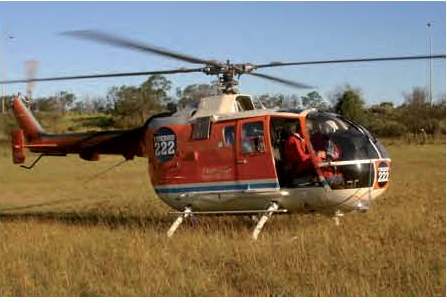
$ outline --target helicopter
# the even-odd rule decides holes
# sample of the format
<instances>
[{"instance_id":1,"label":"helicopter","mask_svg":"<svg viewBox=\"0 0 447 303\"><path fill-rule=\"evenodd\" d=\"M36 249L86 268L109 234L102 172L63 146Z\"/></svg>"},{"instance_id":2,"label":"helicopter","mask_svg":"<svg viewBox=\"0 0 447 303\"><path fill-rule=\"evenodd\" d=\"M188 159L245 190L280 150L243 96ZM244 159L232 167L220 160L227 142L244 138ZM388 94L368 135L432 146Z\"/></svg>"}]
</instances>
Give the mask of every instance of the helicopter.
<instances>
[{"instance_id":1,"label":"helicopter","mask_svg":"<svg viewBox=\"0 0 447 303\"><path fill-rule=\"evenodd\" d=\"M334 217L337 225L341 216L351 212L366 212L370 207L372 201L383 194L389 186L391 173L391 159L382 144L363 126L335 113L323 112L313 109L299 110L267 109L252 97L238 92L238 80L243 74L301 89L310 89L310 85L257 72L258 69L291 66L407 60L444 59L446 55L384 57L292 62L273 62L265 64L238 64L202 59L100 31L84 30L63 33L72 37L170 58L201 66L197 67L155 71L81 75L1 81L0 84L25 83L99 78L198 73L217 77L220 94L202 98L196 108L186 107L177 111L159 113L149 117L143 125L134 129L77 133L49 134L42 128L20 96L14 98L12 108L19 126L11 135L12 159L14 164L23 164L26 160L25 149L40 154L30 166L21 166L31 169L42 157L78 154L81 159L89 161L98 161L101 155L122 155L126 161L137 157L147 157L150 182L160 200L173 209L172 213L178 216L167 231L168 238L172 236L185 219L201 215L248 215L254 217L256 223L251 236L256 240L267 221L275 214L308 213L318 213ZM304 172L291 172L284 151L285 134L291 126L300 137L303 149L307 152L311 169Z\"/></svg>"}]
</instances>

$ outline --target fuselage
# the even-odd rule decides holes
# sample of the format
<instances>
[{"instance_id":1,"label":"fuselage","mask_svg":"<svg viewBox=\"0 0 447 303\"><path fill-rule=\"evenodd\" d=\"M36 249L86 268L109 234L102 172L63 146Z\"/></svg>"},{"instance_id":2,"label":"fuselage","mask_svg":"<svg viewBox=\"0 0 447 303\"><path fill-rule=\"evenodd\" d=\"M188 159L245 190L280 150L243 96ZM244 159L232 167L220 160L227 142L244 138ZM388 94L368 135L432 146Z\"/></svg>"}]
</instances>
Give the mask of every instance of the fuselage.
<instances>
[{"instance_id":1,"label":"fuselage","mask_svg":"<svg viewBox=\"0 0 447 303\"><path fill-rule=\"evenodd\" d=\"M151 117L142 127L126 130L64 134L56 135L45 132L19 98L15 98L13 108L20 127L12 133L12 155L14 164L25 163L24 147L46 156L63 156L69 154L78 154L83 160L98 161L101 154L122 155L127 161L137 156L147 157L149 161L149 176L156 193L165 203L178 210L188 209L195 212L248 212L264 211L273 204L288 212L301 212L316 211L329 213L368 209L370 202L385 191L389 183L391 161L382 145L361 126L335 114L318 112L314 110L298 111L281 111L255 107L251 97L245 95L226 94L201 99L196 109L185 109L174 114L162 113ZM290 158L289 141L299 140L296 146L307 159ZM293 129L297 132L286 132Z\"/></svg>"},{"instance_id":2,"label":"fuselage","mask_svg":"<svg viewBox=\"0 0 447 303\"><path fill-rule=\"evenodd\" d=\"M239 98L242 102L238 103L238 95L226 95L224 100L218 96L205 101L196 111L179 112L169 117L157 118L149 123L145 139L149 165L150 180L157 194L165 203L178 210L189 207L195 211L248 211L265 210L272 201L289 212L301 212L316 211L325 212L361 210L367 210L371 201L383 193L388 187L391 161L382 146L362 127L333 114L304 111L298 113L252 108L247 104L246 96ZM308 151L312 157L313 171L297 178L290 177L282 170L286 164L283 156L281 132L288 123L297 123L300 127ZM330 155L328 148L334 145L338 148L337 159ZM323 129L328 126L333 128L329 131Z\"/></svg>"}]
</instances>

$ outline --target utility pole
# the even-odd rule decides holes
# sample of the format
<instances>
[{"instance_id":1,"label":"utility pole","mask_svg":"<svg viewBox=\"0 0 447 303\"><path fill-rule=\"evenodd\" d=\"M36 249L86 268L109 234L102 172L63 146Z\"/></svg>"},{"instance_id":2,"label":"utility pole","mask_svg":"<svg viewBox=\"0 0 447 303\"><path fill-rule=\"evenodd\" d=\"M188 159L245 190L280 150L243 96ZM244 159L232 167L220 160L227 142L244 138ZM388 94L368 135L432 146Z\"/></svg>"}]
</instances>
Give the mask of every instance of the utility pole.
<instances>
[{"instance_id":1,"label":"utility pole","mask_svg":"<svg viewBox=\"0 0 447 303\"><path fill-rule=\"evenodd\" d=\"M2 32L0 38L0 74L1 72L0 78L0 80L3 76L5 81L6 79L6 74L5 70L6 70L5 66L6 64L6 60L5 60L2 52L3 48L4 32ZM5 84L2 85L1 100L1 112L3 115L6 111L5 106Z\"/></svg>"},{"instance_id":2,"label":"utility pole","mask_svg":"<svg viewBox=\"0 0 447 303\"><path fill-rule=\"evenodd\" d=\"M429 85L428 98L431 105L432 102L432 57L431 59L432 53L432 47L431 28L431 22L429 22L427 23L428 33L428 39L429 57L430 55L429 62Z\"/></svg>"},{"instance_id":3,"label":"utility pole","mask_svg":"<svg viewBox=\"0 0 447 303\"><path fill-rule=\"evenodd\" d=\"M4 27L2 31L0 34L0 79L4 78L5 81L6 79L6 61L5 56L6 50L6 44L8 40L12 40L16 38L15 37L11 35L7 34L5 29ZM2 90L0 98L1 100L1 113L4 114L6 113L6 93L5 84L2 85Z\"/></svg>"}]
</instances>

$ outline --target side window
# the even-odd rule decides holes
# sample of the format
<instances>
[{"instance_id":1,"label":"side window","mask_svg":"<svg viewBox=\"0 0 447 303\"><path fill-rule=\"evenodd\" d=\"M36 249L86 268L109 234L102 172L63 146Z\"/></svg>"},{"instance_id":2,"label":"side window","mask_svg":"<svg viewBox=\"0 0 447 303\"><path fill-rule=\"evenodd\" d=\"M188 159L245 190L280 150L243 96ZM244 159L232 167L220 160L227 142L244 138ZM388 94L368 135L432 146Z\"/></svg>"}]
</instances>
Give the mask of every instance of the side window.
<instances>
[{"instance_id":1,"label":"side window","mask_svg":"<svg viewBox=\"0 0 447 303\"><path fill-rule=\"evenodd\" d=\"M249 153L260 153L265 152L263 122L253 122L251 123L247 123L243 125L242 129L242 133L241 140L242 153L246 154Z\"/></svg>"},{"instance_id":2,"label":"side window","mask_svg":"<svg viewBox=\"0 0 447 303\"><path fill-rule=\"evenodd\" d=\"M225 146L233 145L234 144L235 136L235 127L233 126L226 126L223 131L224 141Z\"/></svg>"},{"instance_id":3,"label":"side window","mask_svg":"<svg viewBox=\"0 0 447 303\"><path fill-rule=\"evenodd\" d=\"M237 96L236 99L239 111L241 111L254 110L255 108L253 102L250 97L246 96Z\"/></svg>"},{"instance_id":4,"label":"side window","mask_svg":"<svg viewBox=\"0 0 447 303\"><path fill-rule=\"evenodd\" d=\"M197 118L195 122L193 123L192 128L192 139L197 140L199 140L208 139L210 135L210 131L211 121L210 117L203 117L201 118Z\"/></svg>"}]
</instances>

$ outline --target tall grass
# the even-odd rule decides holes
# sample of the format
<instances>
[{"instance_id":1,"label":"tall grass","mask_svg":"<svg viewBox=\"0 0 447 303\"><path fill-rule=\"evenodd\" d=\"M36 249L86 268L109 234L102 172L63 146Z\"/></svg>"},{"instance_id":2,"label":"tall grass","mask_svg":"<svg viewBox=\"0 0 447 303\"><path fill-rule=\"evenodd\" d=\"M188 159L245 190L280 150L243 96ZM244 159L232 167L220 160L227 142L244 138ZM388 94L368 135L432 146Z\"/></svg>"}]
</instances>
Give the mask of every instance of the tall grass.
<instances>
[{"instance_id":1,"label":"tall grass","mask_svg":"<svg viewBox=\"0 0 447 303\"><path fill-rule=\"evenodd\" d=\"M9 150L0 153L0 296L264 296L445 296L445 145L394 146L390 147L392 159L392 181L389 191L377 201L368 213L346 215L338 228L330 218L312 215L275 216L267 225L257 242L250 241L251 223L239 217L201 218L181 226L172 239L166 239L165 233L173 218L167 214L168 209L155 196L149 185L145 159L129 162L93 180L89 177L121 160L114 157L106 157L100 162L85 162L76 157L44 159L33 171L26 171L10 164Z\"/></svg>"}]
</instances>

